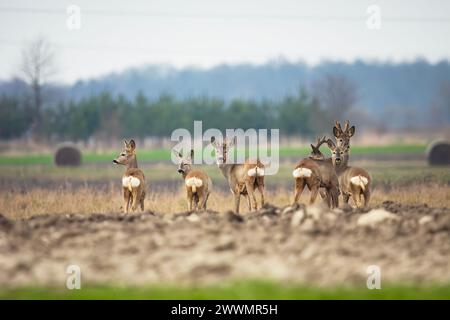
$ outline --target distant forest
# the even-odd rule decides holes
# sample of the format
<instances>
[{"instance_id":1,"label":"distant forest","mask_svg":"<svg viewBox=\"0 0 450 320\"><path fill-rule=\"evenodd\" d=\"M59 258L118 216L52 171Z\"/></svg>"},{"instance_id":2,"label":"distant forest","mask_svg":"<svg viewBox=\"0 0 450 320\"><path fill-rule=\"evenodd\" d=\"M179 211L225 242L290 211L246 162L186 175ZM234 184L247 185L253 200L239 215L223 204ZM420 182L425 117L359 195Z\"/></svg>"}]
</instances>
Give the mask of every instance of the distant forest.
<instances>
[{"instance_id":1,"label":"distant forest","mask_svg":"<svg viewBox=\"0 0 450 320\"><path fill-rule=\"evenodd\" d=\"M39 94L41 108L33 109L33 87L19 78L0 81L0 138L20 137L32 131L42 136L58 139L85 140L93 136L168 136L173 129L180 127L191 128L193 120L204 120L204 127L280 128L282 133L312 135L322 130L322 124L334 118L343 119L349 117L361 124L386 127L441 126L450 125L450 66L448 62L433 64L423 61L401 64L356 62L352 64L328 62L312 67L299 63L290 63L280 60L262 65L224 65L206 70L191 68L179 70L166 66L150 66L128 70L85 81L79 81L69 86L54 84L43 84Z\"/></svg>"},{"instance_id":2,"label":"distant forest","mask_svg":"<svg viewBox=\"0 0 450 320\"><path fill-rule=\"evenodd\" d=\"M134 99L130 100L123 96L113 97L109 92L83 99L77 102L61 102L57 107L44 109L37 133L40 138L59 140L86 141L90 138L94 138L104 141L109 141L124 137L169 137L174 129L181 128L193 129L193 121L202 119L204 128L217 128L223 130L230 128L280 128L282 134L308 136L325 130L325 123L330 124L331 118L325 121L328 117L324 110L317 105L317 101L308 97L305 92L300 92L295 96L287 97L280 102L274 103L235 99L228 104L219 99L201 97L178 100L171 96L163 95L154 100L150 100L142 94L138 94ZM0 137L4 139L19 137L29 134L33 126L33 111L29 106L16 99L5 96L0 96Z\"/></svg>"}]
</instances>

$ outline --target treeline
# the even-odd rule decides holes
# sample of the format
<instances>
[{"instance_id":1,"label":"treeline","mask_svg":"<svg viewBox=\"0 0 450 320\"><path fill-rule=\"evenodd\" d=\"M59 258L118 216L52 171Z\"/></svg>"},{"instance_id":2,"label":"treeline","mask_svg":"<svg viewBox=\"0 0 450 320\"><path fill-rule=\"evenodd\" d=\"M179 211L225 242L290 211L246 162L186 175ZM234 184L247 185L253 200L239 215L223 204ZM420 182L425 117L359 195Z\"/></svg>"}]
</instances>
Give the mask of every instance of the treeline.
<instances>
[{"instance_id":1,"label":"treeline","mask_svg":"<svg viewBox=\"0 0 450 320\"><path fill-rule=\"evenodd\" d=\"M217 128L223 130L230 128L279 128L282 135L313 135L324 130L330 120L316 99L311 98L303 89L297 95L287 97L277 102L234 99L230 102L208 97L196 97L180 100L168 95L163 95L156 99L150 100L140 93L133 99L128 99L123 96L115 97L106 92L99 95L83 99L78 102L61 102L55 107L42 108L42 121L38 133L41 138L59 140L85 141L92 137L98 139L109 140L124 137L169 137L174 129L180 128L193 129L193 121L198 120L203 121L203 128ZM24 136L31 130L33 113L26 100L8 96L0 96L0 138L5 139Z\"/></svg>"}]
</instances>

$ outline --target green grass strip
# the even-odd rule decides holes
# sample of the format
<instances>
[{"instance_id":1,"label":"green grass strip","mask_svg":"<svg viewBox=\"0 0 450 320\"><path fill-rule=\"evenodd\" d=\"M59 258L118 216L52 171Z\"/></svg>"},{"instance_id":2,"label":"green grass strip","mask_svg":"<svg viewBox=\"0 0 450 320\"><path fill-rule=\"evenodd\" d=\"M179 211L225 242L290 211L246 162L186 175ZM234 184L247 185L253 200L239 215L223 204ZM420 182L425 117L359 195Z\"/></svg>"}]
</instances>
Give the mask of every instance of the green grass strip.
<instances>
[{"instance_id":1,"label":"green grass strip","mask_svg":"<svg viewBox=\"0 0 450 320\"><path fill-rule=\"evenodd\" d=\"M421 286L399 285L385 285L379 290L370 290L364 287L356 288L349 288L341 287L327 288L298 285L283 285L272 282L252 281L244 281L223 285L197 287L177 286L172 285L166 286L159 285L134 287L130 286L85 286L78 290L73 290L50 288L36 288L0 289L0 299L160 299L164 300L171 299L193 299L197 300L208 299L289 299L368 299L450 299L450 285L435 285Z\"/></svg>"},{"instance_id":2,"label":"green grass strip","mask_svg":"<svg viewBox=\"0 0 450 320\"><path fill-rule=\"evenodd\" d=\"M352 154L385 154L406 153L411 154L424 153L426 146L424 145L389 145L387 146L352 146ZM47 165L53 163L53 155L49 154L34 154L30 155L0 155L0 165L36 165L40 164ZM166 161L170 160L170 155L171 151L167 149L158 149L149 151L143 150L138 151L138 157L139 161L148 162ZM83 163L101 163L110 162L117 156L119 152L100 153L86 152L83 155ZM309 145L304 147L297 148L289 147L281 147L279 151L280 157L302 157L307 155L310 151ZM322 148L325 154L330 154L326 148Z\"/></svg>"}]
</instances>

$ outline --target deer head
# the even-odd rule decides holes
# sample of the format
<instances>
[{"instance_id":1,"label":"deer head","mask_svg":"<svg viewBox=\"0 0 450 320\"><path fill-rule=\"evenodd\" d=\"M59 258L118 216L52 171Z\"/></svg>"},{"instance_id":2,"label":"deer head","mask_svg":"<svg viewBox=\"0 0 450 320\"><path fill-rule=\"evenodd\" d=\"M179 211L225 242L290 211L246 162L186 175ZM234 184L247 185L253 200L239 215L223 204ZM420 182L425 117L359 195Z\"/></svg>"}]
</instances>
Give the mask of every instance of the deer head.
<instances>
[{"instance_id":1,"label":"deer head","mask_svg":"<svg viewBox=\"0 0 450 320\"><path fill-rule=\"evenodd\" d=\"M339 166L343 164L347 164L348 162L348 154L349 146L340 147L334 143L331 139L326 140L328 148L331 150L332 156L332 158L331 156L333 166Z\"/></svg>"},{"instance_id":2,"label":"deer head","mask_svg":"<svg viewBox=\"0 0 450 320\"><path fill-rule=\"evenodd\" d=\"M349 120L347 120L344 125L344 129L343 130L339 122L340 121L335 121L335 124L333 128L333 134L336 139L338 147L345 147L350 145L350 138L354 135L355 131L355 126L350 126Z\"/></svg>"},{"instance_id":3,"label":"deer head","mask_svg":"<svg viewBox=\"0 0 450 320\"><path fill-rule=\"evenodd\" d=\"M218 165L219 165L223 164L227 162L229 150L236 144L236 137L230 140L225 140L221 142L217 141L214 136L212 137L211 138L211 143L213 146L215 150L216 161Z\"/></svg>"},{"instance_id":4,"label":"deer head","mask_svg":"<svg viewBox=\"0 0 450 320\"><path fill-rule=\"evenodd\" d=\"M121 165L134 166L136 162L136 153L135 155L136 144L135 142L132 138L128 143L125 139L124 142L124 150L112 161L113 163Z\"/></svg>"},{"instance_id":5,"label":"deer head","mask_svg":"<svg viewBox=\"0 0 450 320\"><path fill-rule=\"evenodd\" d=\"M195 150L191 149L190 155L183 157L182 153L178 151L174 150L173 151L174 155L175 155L179 162L179 166L178 167L177 172L184 175L188 174L192 167L192 160L194 157L194 151Z\"/></svg>"}]
</instances>

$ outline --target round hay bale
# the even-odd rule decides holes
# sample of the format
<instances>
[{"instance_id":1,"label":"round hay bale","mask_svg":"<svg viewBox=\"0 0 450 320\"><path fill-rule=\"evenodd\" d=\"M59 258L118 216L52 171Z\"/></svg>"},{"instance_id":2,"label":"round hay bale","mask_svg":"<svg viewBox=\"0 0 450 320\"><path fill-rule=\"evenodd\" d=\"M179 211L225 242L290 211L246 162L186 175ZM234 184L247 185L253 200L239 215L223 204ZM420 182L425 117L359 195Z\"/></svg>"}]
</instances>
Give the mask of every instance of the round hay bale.
<instances>
[{"instance_id":1,"label":"round hay bale","mask_svg":"<svg viewBox=\"0 0 450 320\"><path fill-rule=\"evenodd\" d=\"M428 163L431 165L449 165L450 163L450 142L446 141L435 141L428 146L427 151L427 155Z\"/></svg>"},{"instance_id":2,"label":"round hay bale","mask_svg":"<svg viewBox=\"0 0 450 320\"><path fill-rule=\"evenodd\" d=\"M54 161L57 166L80 166L82 161L82 157L81 152L75 145L71 144L65 144L58 147L58 148L54 156Z\"/></svg>"}]
</instances>

